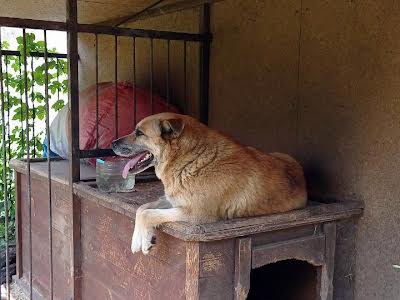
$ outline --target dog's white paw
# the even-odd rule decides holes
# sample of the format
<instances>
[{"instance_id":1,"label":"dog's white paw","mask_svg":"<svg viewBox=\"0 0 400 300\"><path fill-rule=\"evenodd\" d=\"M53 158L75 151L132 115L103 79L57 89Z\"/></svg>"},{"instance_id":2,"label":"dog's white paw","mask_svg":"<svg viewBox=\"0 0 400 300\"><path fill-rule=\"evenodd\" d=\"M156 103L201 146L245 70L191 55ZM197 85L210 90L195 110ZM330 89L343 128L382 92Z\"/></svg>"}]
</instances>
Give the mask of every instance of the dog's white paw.
<instances>
[{"instance_id":1,"label":"dog's white paw","mask_svg":"<svg viewBox=\"0 0 400 300\"><path fill-rule=\"evenodd\" d=\"M150 251L155 245L156 239L154 234L154 230L150 229L152 230L146 230L142 237L142 253L146 255L150 252Z\"/></svg>"},{"instance_id":2,"label":"dog's white paw","mask_svg":"<svg viewBox=\"0 0 400 300\"><path fill-rule=\"evenodd\" d=\"M136 227L135 229L132 237L131 248L132 253L134 253L139 252L142 248L142 240L140 232Z\"/></svg>"}]
</instances>

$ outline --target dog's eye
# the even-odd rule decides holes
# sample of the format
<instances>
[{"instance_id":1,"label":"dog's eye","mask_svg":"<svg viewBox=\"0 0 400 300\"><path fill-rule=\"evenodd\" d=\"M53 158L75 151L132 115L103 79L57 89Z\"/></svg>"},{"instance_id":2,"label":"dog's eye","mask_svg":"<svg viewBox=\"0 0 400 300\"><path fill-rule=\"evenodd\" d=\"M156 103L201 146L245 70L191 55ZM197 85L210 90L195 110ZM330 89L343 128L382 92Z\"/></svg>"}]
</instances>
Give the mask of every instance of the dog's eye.
<instances>
[{"instance_id":1,"label":"dog's eye","mask_svg":"<svg viewBox=\"0 0 400 300\"><path fill-rule=\"evenodd\" d=\"M143 136L144 134L141 130L137 129L135 132L136 137Z\"/></svg>"}]
</instances>

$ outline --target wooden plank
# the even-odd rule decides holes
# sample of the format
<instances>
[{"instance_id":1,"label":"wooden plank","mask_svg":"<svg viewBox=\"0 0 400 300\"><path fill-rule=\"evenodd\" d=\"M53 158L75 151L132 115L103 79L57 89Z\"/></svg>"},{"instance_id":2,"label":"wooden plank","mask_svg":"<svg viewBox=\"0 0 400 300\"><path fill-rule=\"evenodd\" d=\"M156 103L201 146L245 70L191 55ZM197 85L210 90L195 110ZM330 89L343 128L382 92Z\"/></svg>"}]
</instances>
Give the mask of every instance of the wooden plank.
<instances>
[{"instance_id":1,"label":"wooden plank","mask_svg":"<svg viewBox=\"0 0 400 300\"><path fill-rule=\"evenodd\" d=\"M233 298L234 267L235 251L235 242L232 238L231 240L227 240L204 243L200 243L200 257L199 290L199 299L216 299L220 300Z\"/></svg>"},{"instance_id":2,"label":"wooden plank","mask_svg":"<svg viewBox=\"0 0 400 300\"><path fill-rule=\"evenodd\" d=\"M98 23L96 25L103 25L118 26L125 23L130 23L139 20L141 20L158 16L172 13L197 7L207 3L209 4L221 1L223 0L185 0L183 1L179 1L159 6L149 9L142 11L144 12L131 14L120 18L115 18Z\"/></svg>"},{"instance_id":3,"label":"wooden plank","mask_svg":"<svg viewBox=\"0 0 400 300\"><path fill-rule=\"evenodd\" d=\"M234 292L234 300L246 300L247 296L250 289L250 276L251 270L252 246L252 242L251 238L241 238L236 240L235 259L235 269Z\"/></svg>"},{"instance_id":4,"label":"wooden plank","mask_svg":"<svg viewBox=\"0 0 400 300\"><path fill-rule=\"evenodd\" d=\"M283 241L299 238L305 237L317 234L322 234L322 226L319 224L315 225L309 225L292 228L262 233L256 234L251 236L252 240L252 247Z\"/></svg>"},{"instance_id":5,"label":"wooden plank","mask_svg":"<svg viewBox=\"0 0 400 300\"><path fill-rule=\"evenodd\" d=\"M82 278L82 299L91 299L114 300L125 300L126 298L121 297L111 290L108 286L103 284L90 274L85 274Z\"/></svg>"},{"instance_id":6,"label":"wooden plank","mask_svg":"<svg viewBox=\"0 0 400 300\"><path fill-rule=\"evenodd\" d=\"M82 232L86 232L89 230L94 230L100 234L117 240L125 250L130 251L130 246L134 225L133 220L114 211L87 200L82 200ZM157 260L162 261L175 269L179 269L184 270L185 266L184 261L184 257L186 249L184 242L157 230L156 235L157 244L148 255L155 257Z\"/></svg>"},{"instance_id":7,"label":"wooden plank","mask_svg":"<svg viewBox=\"0 0 400 300\"><path fill-rule=\"evenodd\" d=\"M98 260L103 260L102 264L104 268L114 269L116 268L129 275L129 280L137 286L146 289L161 293L167 297L175 297L180 294L184 296L184 282L185 270L171 267L164 262L157 259L156 252L154 256L148 255L146 256L140 253L132 254L128 243L122 241L91 226L87 223L83 223L82 230L82 251L83 255L82 259L83 271L83 276L87 271L96 274L101 271L97 269L96 264L89 264L94 254ZM124 280L122 275L118 275L115 280L118 281ZM181 260L183 264L185 256L181 255ZM170 255L175 255L172 251Z\"/></svg>"},{"instance_id":8,"label":"wooden plank","mask_svg":"<svg viewBox=\"0 0 400 300\"><path fill-rule=\"evenodd\" d=\"M148 30L142 29L136 29L117 27L99 25L85 24L79 24L78 31L82 33L93 33L109 35L124 36L144 38L169 40L186 41L198 42L211 39L211 35L191 33L176 32L166 31Z\"/></svg>"},{"instance_id":9,"label":"wooden plank","mask_svg":"<svg viewBox=\"0 0 400 300\"><path fill-rule=\"evenodd\" d=\"M53 262L54 274L53 283L55 295L56 298L66 299L72 296L72 291L69 261L70 253L70 247L63 239L61 234L57 231L53 231L53 250L57 257ZM37 233L34 229L32 232L32 245L33 283L33 287L43 295L48 296L49 295L50 275L48 236L46 232ZM23 257L25 263L23 276L28 279L29 263L29 252L24 250ZM23 232L27 242L28 240L28 230L24 228Z\"/></svg>"},{"instance_id":10,"label":"wooden plank","mask_svg":"<svg viewBox=\"0 0 400 300\"><path fill-rule=\"evenodd\" d=\"M163 273L164 279L168 279L169 286L161 292L155 289L158 286L149 286L150 282L143 281L133 276L133 274L126 270L114 265L102 257L98 257L98 253L92 253L86 256L82 263L82 267L83 277L88 275L95 278L115 294L124 299L183 299L183 288L177 288L176 283L181 285L185 278L181 277L177 278L172 274L169 276ZM101 297L97 299L104 299ZM143 266L147 267L147 264Z\"/></svg>"},{"instance_id":11,"label":"wooden plank","mask_svg":"<svg viewBox=\"0 0 400 300\"><path fill-rule=\"evenodd\" d=\"M21 199L22 195L21 194L21 182L20 178L21 176L18 172L14 171L15 185L15 202L16 206L15 209L16 215L15 213L15 218L16 242L17 240L16 247L16 277L21 279L23 273L22 264L23 264L22 259L23 244L22 239L22 223L21 225L22 220L21 216L22 212Z\"/></svg>"},{"instance_id":12,"label":"wooden plank","mask_svg":"<svg viewBox=\"0 0 400 300\"><path fill-rule=\"evenodd\" d=\"M192 300L199 299L199 281L200 267L200 263L199 242L186 242L186 272L185 291L186 299L190 299Z\"/></svg>"},{"instance_id":13,"label":"wooden plank","mask_svg":"<svg viewBox=\"0 0 400 300\"><path fill-rule=\"evenodd\" d=\"M58 184L54 184L52 189L53 215L53 227L68 236L71 236L72 223L70 211L71 204L66 197L69 197L65 186ZM47 193L47 182L43 180L32 179L32 225L34 226L38 223L44 226L39 228L46 231L45 227L48 226L48 213L49 201ZM20 224L22 226L27 226L24 222L29 219L27 207L28 203L27 194L25 190L21 190L20 194L21 208L20 213L22 218ZM23 187L27 180L26 175L20 176L19 185Z\"/></svg>"},{"instance_id":14,"label":"wooden plank","mask_svg":"<svg viewBox=\"0 0 400 300\"><path fill-rule=\"evenodd\" d=\"M334 263L336 243L336 223L328 223L323 226L325 237L325 262L319 270L317 275L318 277L318 296L320 300L333 300L333 283L334 267Z\"/></svg>"},{"instance_id":15,"label":"wooden plank","mask_svg":"<svg viewBox=\"0 0 400 300\"><path fill-rule=\"evenodd\" d=\"M356 216L361 214L363 210L363 203L356 201L348 201L325 204L326 203L319 203L307 206L306 208L285 213L249 218L243 218L206 224L194 225L182 222L164 224L160 226L160 230L168 234L185 241L209 241L226 239L243 236L310 225L316 225ZM138 207L144 203L157 200L163 193L163 185L159 182L151 182L149 183L141 183L137 185L138 192L123 194L111 194L103 193L85 183L74 184L74 193L80 197L94 202L100 205L111 209L134 219ZM57 172L56 167L53 170L53 174Z\"/></svg>"},{"instance_id":16,"label":"wooden plank","mask_svg":"<svg viewBox=\"0 0 400 300\"><path fill-rule=\"evenodd\" d=\"M315 266L320 266L324 264L325 242L325 235L316 235L314 236L305 237L266 245L253 248L252 255L252 268L257 268L272 263L283 260L292 259L296 259L306 261Z\"/></svg>"}]
</instances>

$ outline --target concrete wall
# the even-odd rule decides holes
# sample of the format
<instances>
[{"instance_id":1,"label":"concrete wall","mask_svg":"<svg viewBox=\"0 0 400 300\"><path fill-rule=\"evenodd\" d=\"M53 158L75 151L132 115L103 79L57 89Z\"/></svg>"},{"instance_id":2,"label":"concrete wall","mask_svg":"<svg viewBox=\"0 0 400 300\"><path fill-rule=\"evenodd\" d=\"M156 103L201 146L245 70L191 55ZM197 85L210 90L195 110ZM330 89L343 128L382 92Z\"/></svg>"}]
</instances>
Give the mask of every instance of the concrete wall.
<instances>
[{"instance_id":1,"label":"concrete wall","mask_svg":"<svg viewBox=\"0 0 400 300\"><path fill-rule=\"evenodd\" d=\"M244 142L269 151L286 151L292 153L303 162L308 176L310 189L314 194L345 199L365 200L365 215L354 228L350 224L340 227L335 280L335 299L400 299L400 272L391 266L400 262L400 191L398 166L400 162L400 63L400 1L323 1L319 0L287 1L234 1L216 3L212 12L214 39L212 50L211 91L211 125L234 135ZM350 239L354 229L356 241ZM354 295L350 289L355 286Z\"/></svg>"},{"instance_id":2,"label":"concrete wall","mask_svg":"<svg viewBox=\"0 0 400 300\"><path fill-rule=\"evenodd\" d=\"M349 200L356 199L366 202L365 215L357 222L346 222L339 227L335 279L335 299L400 299L400 272L391 265L400 263L400 187L397 167L400 162L400 67L400 2L391 0L374 1L370 0L289 0L285 1L227 0L214 5L212 9L212 29L214 36L211 52L210 125L234 136L244 143L258 147L266 151L279 151L291 153L303 163L308 177L309 189L313 195ZM138 27L155 29L196 31L198 11L194 10L180 16L174 15L139 23ZM93 82L93 65L88 64L83 86L89 78ZM93 44L82 39L81 50L93 51ZM128 44L120 58L129 64L130 52ZM112 56L102 63L103 68L110 70ZM121 68L121 79L131 79L129 73ZM179 91L182 79L175 75L175 88ZM148 75L144 70L140 75L145 86ZM157 81L157 88L162 91L162 76ZM165 73L160 59L158 74ZM177 98L181 98L181 92L176 92ZM194 60L189 65L195 69ZM80 65L85 69L84 59ZM101 76L111 76L105 72Z\"/></svg>"}]
</instances>

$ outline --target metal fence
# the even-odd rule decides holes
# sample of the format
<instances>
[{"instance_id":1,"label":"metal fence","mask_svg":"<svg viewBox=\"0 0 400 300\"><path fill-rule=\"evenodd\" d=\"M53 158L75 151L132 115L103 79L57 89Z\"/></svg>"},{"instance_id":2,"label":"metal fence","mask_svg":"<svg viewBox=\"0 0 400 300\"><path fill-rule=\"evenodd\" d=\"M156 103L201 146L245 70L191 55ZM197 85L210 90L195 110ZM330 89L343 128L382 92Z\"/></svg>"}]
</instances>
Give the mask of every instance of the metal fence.
<instances>
[{"instance_id":1,"label":"metal fence","mask_svg":"<svg viewBox=\"0 0 400 300\"><path fill-rule=\"evenodd\" d=\"M50 152L50 109L49 80L50 68L54 61L58 67L60 60L68 63L68 102L70 114L70 135L69 174L70 200L72 204L72 244L73 252L71 264L74 299L80 299L80 280L81 276L80 261L81 254L80 245L80 201L74 194L73 183L80 181L80 159L113 155L111 149L100 149L98 144L99 132L99 35L105 35L114 37L114 82L118 83L118 38L123 37L130 38L132 43L133 77L134 124L137 120L136 90L137 64L136 54L137 38L149 39L149 50L150 60L148 66L150 85L150 101L153 108L154 70L154 40L159 40L166 44L166 52L167 70L165 74L167 104L171 102L171 59L171 41L181 43L183 51L182 59L183 63L184 95L187 95L187 48L189 43L195 43L199 45L198 95L200 112L199 119L207 124L208 119L208 92L209 54L211 37L209 23L209 5L204 5L201 11L201 33L197 34L137 29L85 24L78 24L77 0L67 0L67 19L65 23L0 17L0 27L17 27L22 29L22 47L17 51L0 48L1 137L2 145L1 153L3 167L2 172L2 186L4 206L4 218L6 253L6 278L7 300L10 296L9 247L10 204L13 200L14 189L12 185L13 176L8 162L13 158L22 159L26 162L27 185L19 188L26 189L28 200L29 243L19 247L18 251L28 252L29 262L29 296L31 300L34 292L32 257L39 254L32 252L32 192L31 165L35 163L41 155L38 151L38 143L42 142L37 137L38 107L34 107L35 85L34 59L43 59L43 68L44 112L42 107L41 115L45 124L46 147ZM96 91L96 131L97 143L95 149L83 150L79 148L79 107L78 36L83 33L92 35L95 41ZM18 98L21 116L18 132L13 132L12 123L10 119L10 67L8 63L11 56L19 58L18 77L23 84L14 90L20 93ZM52 206L52 159L47 155L47 172L48 188L47 192L49 204L48 218L49 256L49 281L50 299L54 298L53 277L53 243ZM51 30L67 31L68 55L49 52L47 33ZM44 37L42 51L29 51L27 29L42 29ZM18 137L20 141L19 155L12 157L11 137ZM115 134L118 139L118 93L116 89L115 94ZM181 109L187 112L187 101ZM56 98L60 99L59 90ZM0 32L0 46L2 41Z\"/></svg>"}]
</instances>

